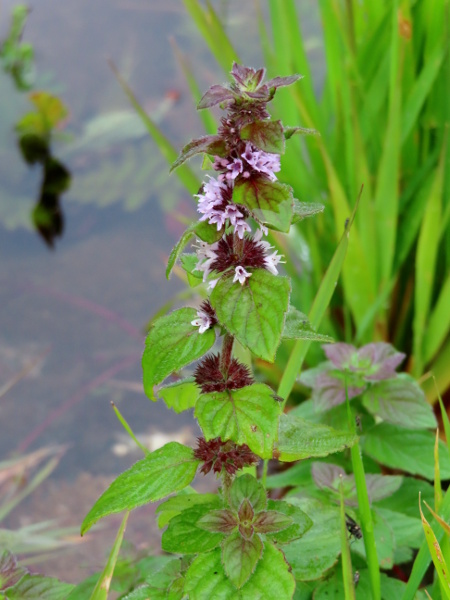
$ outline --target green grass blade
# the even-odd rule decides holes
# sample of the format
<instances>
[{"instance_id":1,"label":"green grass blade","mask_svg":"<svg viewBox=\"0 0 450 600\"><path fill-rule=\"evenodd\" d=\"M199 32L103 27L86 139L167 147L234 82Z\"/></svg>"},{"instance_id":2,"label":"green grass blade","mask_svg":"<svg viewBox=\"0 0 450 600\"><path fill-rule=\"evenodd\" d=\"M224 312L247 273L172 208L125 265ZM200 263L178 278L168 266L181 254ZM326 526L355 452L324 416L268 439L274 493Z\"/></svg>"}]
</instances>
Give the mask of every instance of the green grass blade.
<instances>
[{"instance_id":1,"label":"green grass blade","mask_svg":"<svg viewBox=\"0 0 450 600\"><path fill-rule=\"evenodd\" d=\"M190 65L185 55L180 50L173 37L170 40L174 54L179 64L184 75L191 93L195 107L197 106L203 94L202 90L200 89L194 76ZM197 112L204 126L207 134L215 134L217 131L217 121L209 109L204 109Z\"/></svg>"},{"instance_id":2,"label":"green grass blade","mask_svg":"<svg viewBox=\"0 0 450 600\"><path fill-rule=\"evenodd\" d=\"M111 401L112 407L119 421L122 425L127 433L130 437L143 452L145 456L151 452L136 438L134 433L128 423L120 412L116 405Z\"/></svg>"},{"instance_id":3,"label":"green grass blade","mask_svg":"<svg viewBox=\"0 0 450 600\"><path fill-rule=\"evenodd\" d=\"M423 351L423 339L429 315L432 296L440 236L442 212L442 197L444 174L444 148L426 203L426 209L420 230L416 254L415 273L415 297L413 326L414 372L417 376L421 374L424 366Z\"/></svg>"},{"instance_id":4,"label":"green grass blade","mask_svg":"<svg viewBox=\"0 0 450 600\"><path fill-rule=\"evenodd\" d=\"M438 541L430 525L424 516L422 511L420 493L419 495L419 509L427 544L438 576L441 584L441 590L445 595L445 599L450 600L450 582L448 569Z\"/></svg>"},{"instance_id":5,"label":"green grass blade","mask_svg":"<svg viewBox=\"0 0 450 600\"><path fill-rule=\"evenodd\" d=\"M430 316L427 328L424 334L424 361L426 365L433 359L444 341L450 329L450 273L441 289L435 306Z\"/></svg>"},{"instance_id":6,"label":"green grass blade","mask_svg":"<svg viewBox=\"0 0 450 600\"><path fill-rule=\"evenodd\" d=\"M130 102L146 126L151 136L157 145L161 153L170 165L175 161L178 155L178 151L174 147L144 110L129 87L118 71L114 64L110 60L109 64ZM176 174L189 193L193 194L197 192L201 183L189 167L184 164L176 170Z\"/></svg>"},{"instance_id":7,"label":"green grass blade","mask_svg":"<svg viewBox=\"0 0 450 600\"><path fill-rule=\"evenodd\" d=\"M434 376L432 376L440 406L442 422L443 422L445 435L448 449L450 456L450 421L445 407L438 389L436 383Z\"/></svg>"},{"instance_id":8,"label":"green grass blade","mask_svg":"<svg viewBox=\"0 0 450 600\"><path fill-rule=\"evenodd\" d=\"M428 402L434 404L438 397L437 393L444 393L450 385L450 370L448 366L450 363L450 341L449 339L441 349L435 360L430 367L434 375L436 382L436 387L429 380L423 383L423 389L426 395Z\"/></svg>"},{"instance_id":9,"label":"green grass blade","mask_svg":"<svg viewBox=\"0 0 450 600\"><path fill-rule=\"evenodd\" d=\"M340 490L340 513L341 535L341 548L342 570L345 596L345 600L355 600L355 590L352 569L348 532L346 522L342 477L341 475Z\"/></svg>"},{"instance_id":10,"label":"green grass blade","mask_svg":"<svg viewBox=\"0 0 450 600\"><path fill-rule=\"evenodd\" d=\"M115 540L106 565L96 585L90 598L90 600L107 600L109 589L122 542L129 514L128 510L123 519Z\"/></svg>"},{"instance_id":11,"label":"green grass blade","mask_svg":"<svg viewBox=\"0 0 450 600\"><path fill-rule=\"evenodd\" d=\"M434 483L435 505L435 510L439 511L442 501L442 490L440 474L439 455L439 430L437 427L436 434L434 452Z\"/></svg>"},{"instance_id":12,"label":"green grass blade","mask_svg":"<svg viewBox=\"0 0 450 600\"><path fill-rule=\"evenodd\" d=\"M308 316L310 322L314 328L318 328L333 295L347 252L349 235L353 222L358 204L357 202L351 218L348 222L343 235L336 249L332 259L319 288ZM289 395L292 390L306 354L311 342L307 340L297 340L291 353L287 364L285 368L278 389L278 394L285 399L284 404L285 404Z\"/></svg>"}]
</instances>

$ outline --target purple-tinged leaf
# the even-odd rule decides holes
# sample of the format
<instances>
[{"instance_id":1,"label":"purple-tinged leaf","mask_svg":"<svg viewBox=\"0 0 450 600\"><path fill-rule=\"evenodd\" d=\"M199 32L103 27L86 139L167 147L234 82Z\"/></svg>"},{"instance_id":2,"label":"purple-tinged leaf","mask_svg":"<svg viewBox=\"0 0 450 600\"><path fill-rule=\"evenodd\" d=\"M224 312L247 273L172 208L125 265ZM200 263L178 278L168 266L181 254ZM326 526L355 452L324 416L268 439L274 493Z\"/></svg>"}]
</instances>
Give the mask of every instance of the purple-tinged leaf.
<instances>
[{"instance_id":1,"label":"purple-tinged leaf","mask_svg":"<svg viewBox=\"0 0 450 600\"><path fill-rule=\"evenodd\" d=\"M0 556L0 591L12 586L16 584L27 572L24 568L17 565L16 559L8 550L4 550Z\"/></svg>"},{"instance_id":2,"label":"purple-tinged leaf","mask_svg":"<svg viewBox=\"0 0 450 600\"><path fill-rule=\"evenodd\" d=\"M324 345L323 349L327 357L337 369L342 370L348 369L352 359L357 353L357 349L353 345L341 342L330 345Z\"/></svg>"},{"instance_id":3,"label":"purple-tinged leaf","mask_svg":"<svg viewBox=\"0 0 450 600\"><path fill-rule=\"evenodd\" d=\"M254 520L254 524L255 532L265 534L278 532L287 528L293 524L293 518L275 510L266 510L268 511L263 511L257 514Z\"/></svg>"},{"instance_id":4,"label":"purple-tinged leaf","mask_svg":"<svg viewBox=\"0 0 450 600\"><path fill-rule=\"evenodd\" d=\"M271 227L280 231L288 232L290 227L293 214L293 200L291 188L278 182L273 182L262 176L256 176L249 179L240 179L236 184L233 193L233 201L246 207L253 213L257 220Z\"/></svg>"},{"instance_id":5,"label":"purple-tinged leaf","mask_svg":"<svg viewBox=\"0 0 450 600\"><path fill-rule=\"evenodd\" d=\"M262 85L260 88L254 91L245 91L245 95L253 99L258 100L262 100L266 102L269 102L273 96L271 94L270 89L266 86L268 85Z\"/></svg>"},{"instance_id":6,"label":"purple-tinged leaf","mask_svg":"<svg viewBox=\"0 0 450 600\"><path fill-rule=\"evenodd\" d=\"M314 135L316 136L321 134L316 130L300 127L284 127L284 135L286 140L290 139L293 135Z\"/></svg>"},{"instance_id":7,"label":"purple-tinged leaf","mask_svg":"<svg viewBox=\"0 0 450 600\"><path fill-rule=\"evenodd\" d=\"M366 344L358 350L353 345L342 343L338 343L331 346L327 345L323 346L327 358L340 370L347 370L362 375L366 381L377 381L391 378L396 376L395 370L405 357L403 353L397 352L392 345L382 342Z\"/></svg>"},{"instance_id":8,"label":"purple-tinged leaf","mask_svg":"<svg viewBox=\"0 0 450 600\"><path fill-rule=\"evenodd\" d=\"M187 160L200 153L222 156L222 157L226 155L226 146L224 141L220 135L209 135L193 140L186 145L185 145L177 158L170 168L170 172L171 172L182 164Z\"/></svg>"},{"instance_id":9,"label":"purple-tinged leaf","mask_svg":"<svg viewBox=\"0 0 450 600\"><path fill-rule=\"evenodd\" d=\"M252 538L254 534L254 527L252 523L248 522L243 522L239 524L238 528L239 534L244 539L248 540L252 539Z\"/></svg>"},{"instance_id":10,"label":"purple-tinged leaf","mask_svg":"<svg viewBox=\"0 0 450 600\"><path fill-rule=\"evenodd\" d=\"M203 505L199 504L185 510L170 520L168 527L163 534L161 543L163 551L180 554L194 554L200 552L206 552L218 546L223 540L223 534L218 532L212 532L199 525L199 521L211 511L215 504L209 505Z\"/></svg>"},{"instance_id":11,"label":"purple-tinged leaf","mask_svg":"<svg viewBox=\"0 0 450 600\"><path fill-rule=\"evenodd\" d=\"M231 487L230 492L230 504L235 510L239 510L244 500L248 500L255 512L259 512L265 509L267 504L267 496L264 488L255 478L248 474L246 474L236 478Z\"/></svg>"},{"instance_id":12,"label":"purple-tinged leaf","mask_svg":"<svg viewBox=\"0 0 450 600\"><path fill-rule=\"evenodd\" d=\"M217 533L230 534L238 525L238 520L236 514L230 510L226 509L222 509L220 510L213 510L204 516L197 522L197 526L208 531Z\"/></svg>"},{"instance_id":13,"label":"purple-tinged leaf","mask_svg":"<svg viewBox=\"0 0 450 600\"><path fill-rule=\"evenodd\" d=\"M247 67L233 63L231 74L242 91L247 92L251 92L257 90L261 83L265 75L265 69L263 68L256 70L250 67Z\"/></svg>"},{"instance_id":14,"label":"purple-tinged leaf","mask_svg":"<svg viewBox=\"0 0 450 600\"><path fill-rule=\"evenodd\" d=\"M240 522L252 522L255 516L255 512L248 498L245 498L242 502L239 508L238 513L238 517Z\"/></svg>"},{"instance_id":15,"label":"purple-tinged leaf","mask_svg":"<svg viewBox=\"0 0 450 600\"><path fill-rule=\"evenodd\" d=\"M283 154L285 150L285 140L281 121L254 121L241 129L240 134L241 139L251 142L255 146L259 149L269 153Z\"/></svg>"},{"instance_id":16,"label":"purple-tinged leaf","mask_svg":"<svg viewBox=\"0 0 450 600\"><path fill-rule=\"evenodd\" d=\"M366 383L360 378L349 373L345 378L343 373L339 371L333 370L327 373L323 373L318 376L316 382L316 386L313 390L312 397L315 407L317 411L324 411L341 404L346 401L346 384L348 397L350 399L359 395L366 389Z\"/></svg>"},{"instance_id":17,"label":"purple-tinged leaf","mask_svg":"<svg viewBox=\"0 0 450 600\"><path fill-rule=\"evenodd\" d=\"M203 109L212 107L218 104L227 100L232 100L236 98L236 94L229 89L221 85L213 85L203 96L198 104L197 109Z\"/></svg>"},{"instance_id":18,"label":"purple-tinged leaf","mask_svg":"<svg viewBox=\"0 0 450 600\"><path fill-rule=\"evenodd\" d=\"M259 536L255 535L250 539L245 539L240 536L238 532L228 537L222 544L222 562L225 572L230 580L236 588L241 588L248 580L253 573L262 555L263 545Z\"/></svg>"},{"instance_id":19,"label":"purple-tinged leaf","mask_svg":"<svg viewBox=\"0 0 450 600\"><path fill-rule=\"evenodd\" d=\"M337 465L323 462L316 462L318 463L313 463L311 471L312 477L317 486L322 489L327 488L339 489L340 478L345 479L346 474L343 468Z\"/></svg>"},{"instance_id":20,"label":"purple-tinged leaf","mask_svg":"<svg viewBox=\"0 0 450 600\"><path fill-rule=\"evenodd\" d=\"M373 415L382 419L387 422L404 427L408 429L435 428L437 423L432 407L427 401L422 390L412 377L406 374L400 374L394 379L389 379L375 383L364 394L362 400L364 407Z\"/></svg>"},{"instance_id":21,"label":"purple-tinged leaf","mask_svg":"<svg viewBox=\"0 0 450 600\"><path fill-rule=\"evenodd\" d=\"M293 75L284 77L276 77L267 81L265 85L270 88L277 88L291 85L297 81L303 78L303 76L298 74Z\"/></svg>"},{"instance_id":22,"label":"purple-tinged leaf","mask_svg":"<svg viewBox=\"0 0 450 600\"><path fill-rule=\"evenodd\" d=\"M313 523L307 514L298 507L286 501L273 500L269 499L268 502L268 507L269 511L276 511L285 515L292 519L292 524L285 529L276 533L266 534L269 539L278 544L284 544L300 538L312 527Z\"/></svg>"}]
</instances>

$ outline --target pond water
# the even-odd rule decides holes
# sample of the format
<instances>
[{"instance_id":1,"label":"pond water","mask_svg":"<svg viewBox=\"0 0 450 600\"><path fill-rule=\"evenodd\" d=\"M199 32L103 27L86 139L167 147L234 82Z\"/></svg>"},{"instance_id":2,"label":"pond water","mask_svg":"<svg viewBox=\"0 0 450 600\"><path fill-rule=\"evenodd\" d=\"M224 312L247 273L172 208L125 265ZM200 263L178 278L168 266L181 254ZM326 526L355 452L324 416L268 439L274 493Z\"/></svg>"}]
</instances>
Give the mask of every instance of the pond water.
<instances>
[{"instance_id":1,"label":"pond water","mask_svg":"<svg viewBox=\"0 0 450 600\"><path fill-rule=\"evenodd\" d=\"M71 135L52 144L53 153L71 171L71 188L61 197L66 226L52 251L32 228L30 215L39 191L42 173L38 167L28 167L20 157L13 126L31 107L26 93L17 91L8 75L0 71L0 307L0 389L24 369L30 371L0 398L0 459L51 445L67 446L59 465L37 496L38 500L25 505L28 522L57 514L56 504L66 505L75 525L106 484L94 477L110 479L140 457L125 440L110 403L113 399L133 428L150 446L165 443L170 438L192 443L196 435L191 414L176 415L160 403L152 404L142 392L140 359L143 347L145 324L160 307L185 287L176 277L165 280L165 262L182 229L175 213L194 217L194 202L177 182L133 111L106 61L110 58L176 148L203 131L168 38L172 36L191 62L202 90L214 83L219 72L180 0L83 0L60 2L38 0L28 2L31 9L23 38L35 47L35 89L44 89L61 97L71 111L64 131ZM261 66L257 28L250 5L225 1L213 3L224 17L244 62ZM5 36L13 1L2 2L0 40ZM24 521L19 507L16 523ZM78 580L72 571L70 580Z\"/></svg>"}]
</instances>

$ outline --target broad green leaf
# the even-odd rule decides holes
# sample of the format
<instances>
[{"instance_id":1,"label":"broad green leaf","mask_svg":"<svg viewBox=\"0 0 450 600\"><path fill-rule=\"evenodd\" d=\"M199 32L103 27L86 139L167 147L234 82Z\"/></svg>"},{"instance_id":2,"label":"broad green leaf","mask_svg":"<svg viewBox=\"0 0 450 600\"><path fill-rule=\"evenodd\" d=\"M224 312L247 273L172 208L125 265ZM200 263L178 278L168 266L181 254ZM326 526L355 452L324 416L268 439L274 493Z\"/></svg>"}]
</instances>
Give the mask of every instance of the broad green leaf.
<instances>
[{"instance_id":1,"label":"broad green leaf","mask_svg":"<svg viewBox=\"0 0 450 600\"><path fill-rule=\"evenodd\" d=\"M255 269L243 285L233 281L233 274L225 274L215 286L210 298L211 303L215 310L219 321L232 335L236 336L239 342L257 356L272 363L282 336L285 314L288 309L290 286L289 280L283 277L276 276L263 269Z\"/></svg>"},{"instance_id":2,"label":"broad green leaf","mask_svg":"<svg viewBox=\"0 0 450 600\"><path fill-rule=\"evenodd\" d=\"M192 325L191 321L197 317L197 311L193 308L183 308L173 312L166 316L161 318L154 322L146 338L146 345L142 359L144 390L150 399L155 400L153 386L161 382L169 375L204 355L213 345L215 341L215 333L213 329L209 329L202 334L199 333L199 328Z\"/></svg>"},{"instance_id":3,"label":"broad green leaf","mask_svg":"<svg viewBox=\"0 0 450 600\"><path fill-rule=\"evenodd\" d=\"M184 232L180 239L177 243L172 250L168 260L166 271L166 278L170 280L170 275L177 260L190 240L194 234L194 231L197 224L193 224Z\"/></svg>"},{"instance_id":4,"label":"broad green leaf","mask_svg":"<svg viewBox=\"0 0 450 600\"><path fill-rule=\"evenodd\" d=\"M129 512L127 512L123 519L104 569L99 578L91 596L90 600L107 600L109 591L117 560L121 546L127 522L129 516Z\"/></svg>"},{"instance_id":5,"label":"broad green leaf","mask_svg":"<svg viewBox=\"0 0 450 600\"><path fill-rule=\"evenodd\" d=\"M175 442L171 442L151 453L120 475L116 479L97 501L84 519L81 528L82 535L101 518L110 514L133 509L149 502L154 502L186 487L193 479L200 461L194 459L192 449Z\"/></svg>"},{"instance_id":6,"label":"broad green leaf","mask_svg":"<svg viewBox=\"0 0 450 600\"><path fill-rule=\"evenodd\" d=\"M271 388L262 384L256 384L236 390L231 390L200 395L195 408L195 415L207 440L220 437L224 440L231 440L239 444L247 444L253 452L262 458L270 458L277 435L277 423L280 410L278 403L274 400Z\"/></svg>"},{"instance_id":7,"label":"broad green leaf","mask_svg":"<svg viewBox=\"0 0 450 600\"><path fill-rule=\"evenodd\" d=\"M207 552L213 549L219 545L225 536L221 533L213 533L197 526L197 522L211 510L217 508L217 503L211 504L199 504L185 510L170 520L168 527L162 536L162 549L167 552L183 554L193 554Z\"/></svg>"},{"instance_id":8,"label":"broad green leaf","mask_svg":"<svg viewBox=\"0 0 450 600\"><path fill-rule=\"evenodd\" d=\"M311 202L301 202L294 197L292 224L296 223L306 218L319 214L323 212L325 208L325 206L319 203Z\"/></svg>"},{"instance_id":9,"label":"broad green leaf","mask_svg":"<svg viewBox=\"0 0 450 600\"><path fill-rule=\"evenodd\" d=\"M217 227L208 223L207 221L197 222L195 229L195 234L203 241L207 242L208 244L212 244L219 240L223 234L223 230L217 230Z\"/></svg>"},{"instance_id":10,"label":"broad green leaf","mask_svg":"<svg viewBox=\"0 0 450 600\"><path fill-rule=\"evenodd\" d=\"M193 493L184 493L183 489L177 496L170 498L158 506L156 510L158 525L159 528L165 527L171 519L190 507L201 504L212 504L217 503L218 507L221 505L217 495L209 493L205 494Z\"/></svg>"},{"instance_id":11,"label":"broad green leaf","mask_svg":"<svg viewBox=\"0 0 450 600\"><path fill-rule=\"evenodd\" d=\"M241 139L250 142L259 149L269 153L283 154L285 150L285 136L283 132L283 127L281 121L254 121L243 127L240 131L240 135Z\"/></svg>"},{"instance_id":12,"label":"broad green leaf","mask_svg":"<svg viewBox=\"0 0 450 600\"><path fill-rule=\"evenodd\" d=\"M412 548L419 548L423 538L421 522L418 516L412 517L396 511L376 507L375 510L387 524L392 531L395 543L395 547L401 547L406 546ZM415 499L415 495L408 498L408 502L415 504L412 500Z\"/></svg>"},{"instance_id":13,"label":"broad green leaf","mask_svg":"<svg viewBox=\"0 0 450 600\"><path fill-rule=\"evenodd\" d=\"M233 483L230 490L230 503L232 508L238 510L244 500L248 499L255 512L263 511L267 505L267 497L264 487L255 478L248 474L245 474L240 477L236 478Z\"/></svg>"},{"instance_id":14,"label":"broad green leaf","mask_svg":"<svg viewBox=\"0 0 450 600\"><path fill-rule=\"evenodd\" d=\"M342 451L343 449L351 447L356 441L358 437L349 432L339 431L325 425L311 423L299 417L294 417L284 414L280 416L279 427L279 433L277 447L274 451L273 457L284 462L291 462L307 458L325 456L329 454Z\"/></svg>"},{"instance_id":15,"label":"broad green leaf","mask_svg":"<svg viewBox=\"0 0 450 600\"><path fill-rule=\"evenodd\" d=\"M254 600L258 598L275 598L279 600L291 600L295 589L295 582L282 553L267 541L264 545L263 555L258 563L254 573L241 589L237 590L225 574L221 561L221 551L217 549L213 551L199 556L194 560L186 574L185 593L189 594L189 600L203 600L210 598L216 600Z\"/></svg>"},{"instance_id":16,"label":"broad green leaf","mask_svg":"<svg viewBox=\"0 0 450 600\"><path fill-rule=\"evenodd\" d=\"M317 333L316 332L309 321L307 316L299 311L291 305L290 305L287 313L282 336L283 339L307 339L313 341L317 341L329 343L335 341L329 336Z\"/></svg>"},{"instance_id":17,"label":"broad green leaf","mask_svg":"<svg viewBox=\"0 0 450 600\"><path fill-rule=\"evenodd\" d=\"M431 405L426 401L424 393L414 379L406 375L400 375L396 378L380 381L370 386L362 397L363 406L374 416L379 417L385 421L408 429L431 428L436 427L436 420Z\"/></svg>"},{"instance_id":18,"label":"broad green leaf","mask_svg":"<svg viewBox=\"0 0 450 600\"><path fill-rule=\"evenodd\" d=\"M200 153L205 153L214 155L225 156L226 154L226 146L222 137L218 135L209 135L193 140L183 147L179 155L172 165L170 171L172 171L180 166L187 160Z\"/></svg>"},{"instance_id":19,"label":"broad green leaf","mask_svg":"<svg viewBox=\"0 0 450 600\"><path fill-rule=\"evenodd\" d=\"M340 551L340 531L339 510L337 506L328 505L311 498L290 498L289 501L305 512L313 522L313 526L307 531L303 537L287 545L283 549L288 562L296 579L300 581L308 581L318 579L326 571L336 564Z\"/></svg>"},{"instance_id":20,"label":"broad green leaf","mask_svg":"<svg viewBox=\"0 0 450 600\"><path fill-rule=\"evenodd\" d=\"M174 412L179 413L194 407L197 401L200 391L193 378L187 378L168 385L158 390L158 394L164 401L168 408L174 409Z\"/></svg>"},{"instance_id":21,"label":"broad green leaf","mask_svg":"<svg viewBox=\"0 0 450 600\"><path fill-rule=\"evenodd\" d=\"M146 576L146 585L126 596L122 600L179 600L183 597L184 577L184 572L187 568L186 559L178 559L170 560L162 569L157 572Z\"/></svg>"},{"instance_id":22,"label":"broad green leaf","mask_svg":"<svg viewBox=\"0 0 450 600\"><path fill-rule=\"evenodd\" d=\"M441 589L445 595L445 598L450 599L450 580L448 568L445 559L438 541L430 525L424 516L421 505L421 500L419 495L419 507L423 528L431 556L441 584Z\"/></svg>"},{"instance_id":23,"label":"broad green leaf","mask_svg":"<svg viewBox=\"0 0 450 600\"><path fill-rule=\"evenodd\" d=\"M434 499L434 493L433 486L425 480L416 479L411 477L404 477L401 487L389 497L375 502L375 506L382 511L386 509L390 511L403 514L410 517L418 519L417 509L414 502L411 501L412 498L418 498L419 492L428 503L432 503Z\"/></svg>"},{"instance_id":24,"label":"broad green leaf","mask_svg":"<svg viewBox=\"0 0 450 600\"><path fill-rule=\"evenodd\" d=\"M261 177L255 177L250 179L241 179L235 185L233 192L233 201L246 207L253 213L256 219L273 228L287 233L290 227L293 214L293 202L292 191L290 187L284 184Z\"/></svg>"},{"instance_id":25,"label":"broad green leaf","mask_svg":"<svg viewBox=\"0 0 450 600\"><path fill-rule=\"evenodd\" d=\"M6 600L44 600L63 600L68 596L75 586L71 584L61 582L54 578L37 575L25 574L14 586L7 588L6 593Z\"/></svg>"},{"instance_id":26,"label":"broad green leaf","mask_svg":"<svg viewBox=\"0 0 450 600\"><path fill-rule=\"evenodd\" d=\"M261 557L263 549L263 543L258 535L253 535L252 539L248 540L243 538L237 531L227 537L222 544L222 562L226 574L235 587L241 588L254 572L257 564Z\"/></svg>"},{"instance_id":27,"label":"broad green leaf","mask_svg":"<svg viewBox=\"0 0 450 600\"><path fill-rule=\"evenodd\" d=\"M277 544L285 544L300 538L312 527L313 523L306 513L296 506L286 501L274 500L269 499L267 508L270 510L277 511L278 513L282 513L291 518L293 522L289 527L275 533L267 533L266 537Z\"/></svg>"},{"instance_id":28,"label":"broad green leaf","mask_svg":"<svg viewBox=\"0 0 450 600\"><path fill-rule=\"evenodd\" d=\"M420 475L430 480L434 479L434 436L432 432L421 430L409 430L386 423L377 425L364 436L362 443L364 452L382 464L395 469L400 469L415 475ZM440 470L442 479L450 479L450 462L445 444L441 441L439 445L440 461Z\"/></svg>"}]
</instances>

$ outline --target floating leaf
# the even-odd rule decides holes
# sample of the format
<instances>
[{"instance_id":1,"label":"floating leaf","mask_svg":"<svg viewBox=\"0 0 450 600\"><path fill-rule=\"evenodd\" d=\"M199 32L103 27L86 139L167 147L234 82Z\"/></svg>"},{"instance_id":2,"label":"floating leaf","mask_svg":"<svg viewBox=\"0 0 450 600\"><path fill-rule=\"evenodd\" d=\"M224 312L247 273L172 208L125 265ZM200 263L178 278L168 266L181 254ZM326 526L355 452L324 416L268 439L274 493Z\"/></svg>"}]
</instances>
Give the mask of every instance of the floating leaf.
<instances>
[{"instance_id":1,"label":"floating leaf","mask_svg":"<svg viewBox=\"0 0 450 600\"><path fill-rule=\"evenodd\" d=\"M312 341L327 342L331 342L334 340L329 336L317 333L315 331L308 319L307 316L299 311L291 305L290 305L287 313L282 336L283 339L308 339Z\"/></svg>"},{"instance_id":2,"label":"floating leaf","mask_svg":"<svg viewBox=\"0 0 450 600\"><path fill-rule=\"evenodd\" d=\"M283 131L283 127L281 121L254 121L240 129L240 135L241 139L250 142L259 149L269 153L283 154L285 150L285 139Z\"/></svg>"},{"instance_id":3,"label":"floating leaf","mask_svg":"<svg viewBox=\"0 0 450 600\"><path fill-rule=\"evenodd\" d=\"M219 321L232 335L236 336L239 342L257 356L265 360L273 362L277 348L280 342L284 324L284 316L288 308L290 284L288 279L276 276L263 269L255 269L243 285L233 281L232 274L223 276L215 286L210 298L211 303L215 310Z\"/></svg>"},{"instance_id":4,"label":"floating leaf","mask_svg":"<svg viewBox=\"0 0 450 600\"><path fill-rule=\"evenodd\" d=\"M83 521L81 528L82 535L100 519L110 514L133 509L149 502L154 502L186 487L194 478L199 462L194 458L192 449L175 442L171 442L149 454L115 479L108 489L102 494Z\"/></svg>"},{"instance_id":5,"label":"floating leaf","mask_svg":"<svg viewBox=\"0 0 450 600\"><path fill-rule=\"evenodd\" d=\"M209 329L202 334L199 333L199 329L190 323L197 317L197 311L193 308L183 308L173 312L166 316L161 318L154 322L146 338L146 345L142 359L144 388L145 392L150 399L154 400L153 386L161 382L169 375L204 355L213 345L215 341L215 333L213 329Z\"/></svg>"},{"instance_id":6,"label":"floating leaf","mask_svg":"<svg viewBox=\"0 0 450 600\"><path fill-rule=\"evenodd\" d=\"M231 440L239 444L247 444L252 451L262 458L271 458L272 450L277 434L277 422L280 409L273 397L273 391L269 387L262 384L256 384L236 390L231 390L200 395L195 408L195 415L207 440L220 437L224 440Z\"/></svg>"},{"instance_id":7,"label":"floating leaf","mask_svg":"<svg viewBox=\"0 0 450 600\"><path fill-rule=\"evenodd\" d=\"M158 394L164 401L168 408L174 409L174 412L179 413L194 407L197 401L200 391L193 378L187 378L158 389Z\"/></svg>"},{"instance_id":8,"label":"floating leaf","mask_svg":"<svg viewBox=\"0 0 450 600\"><path fill-rule=\"evenodd\" d=\"M281 461L290 462L307 458L314 457L325 456L332 453L339 452L346 448L350 447L356 442L358 438L350 432L340 431L324 425L311 423L301 418L284 414L280 416L279 427L279 433L277 447L274 451L274 457Z\"/></svg>"},{"instance_id":9,"label":"floating leaf","mask_svg":"<svg viewBox=\"0 0 450 600\"><path fill-rule=\"evenodd\" d=\"M291 188L288 186L261 176L245 179L240 179L235 185L233 192L233 201L246 207L253 213L256 219L273 228L284 232L288 232L290 227L293 214L293 200Z\"/></svg>"},{"instance_id":10,"label":"floating leaf","mask_svg":"<svg viewBox=\"0 0 450 600\"><path fill-rule=\"evenodd\" d=\"M255 535L250 539L244 539L237 531L226 538L222 545L222 562L225 572L230 580L236 588L241 588L254 572L257 564L261 557L263 549L263 544L259 536Z\"/></svg>"}]
</instances>

